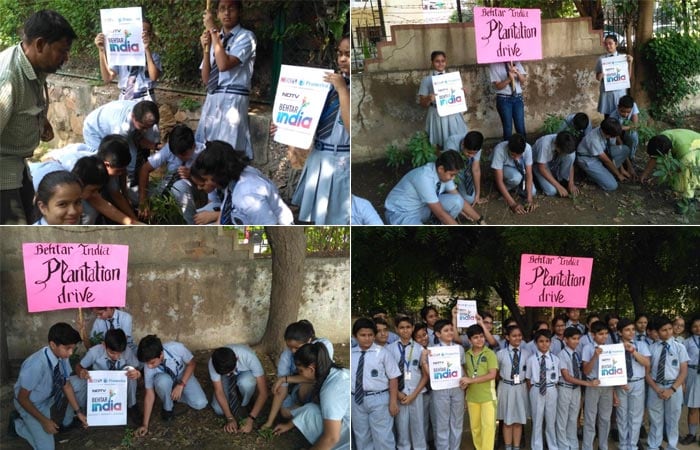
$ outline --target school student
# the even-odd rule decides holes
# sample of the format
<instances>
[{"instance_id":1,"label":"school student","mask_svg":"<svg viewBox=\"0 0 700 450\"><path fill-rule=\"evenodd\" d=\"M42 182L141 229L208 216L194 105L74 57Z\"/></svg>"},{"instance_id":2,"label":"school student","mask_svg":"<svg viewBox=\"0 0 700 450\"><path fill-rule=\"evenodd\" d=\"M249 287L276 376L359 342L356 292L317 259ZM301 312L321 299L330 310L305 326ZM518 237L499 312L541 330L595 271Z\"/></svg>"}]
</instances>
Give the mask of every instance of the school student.
<instances>
[{"instance_id":1,"label":"school student","mask_svg":"<svg viewBox=\"0 0 700 450\"><path fill-rule=\"evenodd\" d=\"M688 434L680 440L681 444L687 445L695 441L700 417L700 316L694 316L689 323L689 333L687 338L684 342L689 358L688 367L688 375L686 381L686 389L684 402L688 409Z\"/></svg>"},{"instance_id":2,"label":"school student","mask_svg":"<svg viewBox=\"0 0 700 450\"><path fill-rule=\"evenodd\" d=\"M553 354L558 356L561 351L566 347L564 337L564 333L566 329L566 318L562 315L558 315L553 318L551 324L552 337L552 341L550 346L550 350Z\"/></svg>"},{"instance_id":3,"label":"school student","mask_svg":"<svg viewBox=\"0 0 700 450\"><path fill-rule=\"evenodd\" d=\"M621 342L621 334L618 326L620 318L617 313L612 312L607 314L603 318L608 327L608 333L609 331L608 339L605 344L615 344Z\"/></svg>"},{"instance_id":4,"label":"school student","mask_svg":"<svg viewBox=\"0 0 700 450\"><path fill-rule=\"evenodd\" d=\"M87 383L90 378L89 370L98 370L105 371L109 370L120 371L126 371L127 377L127 412L133 423L140 426L142 418L138 408L136 397L137 381L141 376L139 369L140 363L131 348L127 346L127 338L125 333L121 328L108 329L104 336L104 341L99 345L92 346L75 367L75 375L70 377L69 381L73 385L78 402L82 406L87 404Z\"/></svg>"},{"instance_id":5,"label":"school student","mask_svg":"<svg viewBox=\"0 0 700 450\"><path fill-rule=\"evenodd\" d=\"M524 106L522 89L527 77L527 73L522 65L519 61L510 62L494 63L489 65L489 76L493 87L497 95L497 111L501 120L503 131L503 140L508 141L512 134L512 128L515 127L516 133L526 138Z\"/></svg>"},{"instance_id":6,"label":"school student","mask_svg":"<svg viewBox=\"0 0 700 450\"><path fill-rule=\"evenodd\" d=\"M576 164L580 167L593 182L606 191L615 191L618 186L617 179L621 182L627 180L629 175L622 165L629 157L630 149L625 145L614 145L611 141L621 135L621 126L615 119L609 118L603 121L599 127L593 130L585 136L577 148Z\"/></svg>"},{"instance_id":7,"label":"school student","mask_svg":"<svg viewBox=\"0 0 700 450\"><path fill-rule=\"evenodd\" d=\"M617 107L609 116L621 123L622 133L618 140L618 144L624 144L630 148L630 152L629 161L634 161L639 140L638 132L634 129L639 125L639 110L636 103L632 97L628 95L624 95L618 101ZM630 173L634 173L634 166L629 166Z\"/></svg>"},{"instance_id":8,"label":"school student","mask_svg":"<svg viewBox=\"0 0 700 450\"><path fill-rule=\"evenodd\" d=\"M579 353L583 356L583 350L585 346L591 345L595 345L594 334L592 330L592 324L600 320L600 315L596 312L589 312L586 319L586 329L589 331L586 333L582 333L578 349Z\"/></svg>"},{"instance_id":9,"label":"school student","mask_svg":"<svg viewBox=\"0 0 700 450\"><path fill-rule=\"evenodd\" d=\"M619 99L626 94L626 89L620 89L608 91L605 90L604 77L603 69L602 65L605 59L609 57L618 56L617 48L618 44L616 35L612 34L607 34L604 39L604 45L606 53L598 58L595 68L596 80L600 81L600 91L597 110L607 118L613 111L618 103ZM626 55L626 58L631 67L633 59L632 55Z\"/></svg>"},{"instance_id":10,"label":"school student","mask_svg":"<svg viewBox=\"0 0 700 450\"><path fill-rule=\"evenodd\" d=\"M71 371L68 361L80 339L80 334L67 323L56 323L48 331L48 345L29 356L22 364L18 379L14 386L14 404L16 412L10 415L10 430L26 440L34 449L51 450L55 448L54 436L59 430L59 426L51 419L51 407L55 405L58 412L62 404L67 399L68 404L66 417L72 420L72 414L68 414L68 410L74 410L82 426L87 428L87 417L77 401L75 392L71 384L66 382ZM73 426L72 422L66 422L64 416L63 427Z\"/></svg>"},{"instance_id":11,"label":"school student","mask_svg":"<svg viewBox=\"0 0 700 450\"><path fill-rule=\"evenodd\" d=\"M634 320L635 326L635 334L634 341L644 341L651 349L652 340L648 337L647 333L647 329L649 321L649 316L645 313L636 313Z\"/></svg>"},{"instance_id":12,"label":"school student","mask_svg":"<svg viewBox=\"0 0 700 450\"><path fill-rule=\"evenodd\" d=\"M598 436L598 446L600 450L607 450L610 427L610 420L612 412L614 388L609 386L596 386L587 388L584 395L584 424L582 450L592 450L594 437ZM608 333L607 326L599 320L592 323L590 327L593 343L584 345L582 352L583 370L589 380L598 380L598 360L603 348L599 348L606 343ZM597 420L597 435L596 432L596 418Z\"/></svg>"},{"instance_id":13,"label":"school student","mask_svg":"<svg viewBox=\"0 0 700 450\"><path fill-rule=\"evenodd\" d=\"M619 437L619 450L637 450L640 430L642 424L645 399L645 384L644 380L646 371L650 369L650 350L644 341L634 341L635 325L630 319L623 318L617 323L620 334L621 341L625 348L625 360L628 384L615 388L619 404L616 408L616 418Z\"/></svg>"},{"instance_id":14,"label":"school student","mask_svg":"<svg viewBox=\"0 0 700 450\"><path fill-rule=\"evenodd\" d=\"M556 387L559 381L560 365L559 358L553 355L549 350L551 343L551 333L547 330L538 330L535 334L533 339L538 350L528 359L526 375L529 391L530 404L532 411L532 421L533 425L531 443L532 450L543 450L543 421L545 426L544 431L548 450L558 450L555 423L556 418L550 413L556 410L558 392Z\"/></svg>"},{"instance_id":15,"label":"school student","mask_svg":"<svg viewBox=\"0 0 700 450\"><path fill-rule=\"evenodd\" d=\"M367 200L355 195L351 195L351 225L383 225L383 221L371 203Z\"/></svg>"},{"instance_id":16,"label":"school student","mask_svg":"<svg viewBox=\"0 0 700 450\"><path fill-rule=\"evenodd\" d=\"M647 408L649 413L650 429L647 441L649 450L658 450L661 446L663 431L667 434L668 450L677 450L679 435L679 425L683 400L683 386L687 378L689 357L685 347L674 340L671 320L666 317L659 317L656 322L658 327L659 343L651 346L651 367L646 376L648 388Z\"/></svg>"},{"instance_id":17,"label":"school student","mask_svg":"<svg viewBox=\"0 0 700 450\"><path fill-rule=\"evenodd\" d=\"M523 427L527 422L530 409L527 386L525 382L527 369L527 362L531 355L528 351L521 348L523 335L519 325L508 326L505 333L507 346L497 352L500 381L497 392L498 396L497 401L498 410L497 419L503 423L503 440L506 450L520 450L521 442Z\"/></svg>"},{"instance_id":18,"label":"school student","mask_svg":"<svg viewBox=\"0 0 700 450\"><path fill-rule=\"evenodd\" d=\"M555 134L542 136L533 145L534 175L540 187L547 196L555 196L566 197L580 193L575 184L574 175L574 162L576 155L576 138L566 130Z\"/></svg>"},{"instance_id":19,"label":"school student","mask_svg":"<svg viewBox=\"0 0 700 450\"><path fill-rule=\"evenodd\" d=\"M133 320L131 314L118 308L110 307L95 307L93 310L95 317L90 333L87 339L83 339L83 343L87 349L91 348L93 341L100 343L103 341L108 330L113 329L119 329L123 330L126 336L128 346L136 353L137 347L133 338Z\"/></svg>"},{"instance_id":20,"label":"school student","mask_svg":"<svg viewBox=\"0 0 700 450\"><path fill-rule=\"evenodd\" d=\"M578 421L581 399L581 386L587 386L594 387L600 384L599 380L586 381L582 368L581 356L577 349L581 335L580 329L572 326L565 329L564 334L564 340L567 346L558 354L560 374L558 395L556 411L556 427L557 443L559 450L579 450L579 445L577 437Z\"/></svg>"},{"instance_id":21,"label":"school student","mask_svg":"<svg viewBox=\"0 0 700 450\"><path fill-rule=\"evenodd\" d=\"M252 431L254 424L263 408L269 394L265 374L260 361L254 351L245 345L237 344L231 344L214 350L208 364L208 368L214 391L211 405L217 415L223 415L227 422L224 428L226 432L239 432L248 433ZM252 399L256 395L255 401L242 425L238 427L238 416L242 412L240 408L248 405Z\"/></svg>"},{"instance_id":22,"label":"school student","mask_svg":"<svg viewBox=\"0 0 700 450\"><path fill-rule=\"evenodd\" d=\"M198 410L203 409L207 404L206 396L194 374L196 364L192 354L182 343L172 341L164 343L155 335L148 335L139 342L137 353L138 360L144 364L144 383L146 391L144 401L143 424L133 433L137 436L145 436L148 431L156 394L162 402L161 418L167 422L172 421L174 417L173 407L175 402L182 401L192 408Z\"/></svg>"},{"instance_id":23,"label":"school student","mask_svg":"<svg viewBox=\"0 0 700 450\"><path fill-rule=\"evenodd\" d=\"M533 196L537 193L533 181L532 166L533 162L532 149L523 136L519 134L511 135L507 140L500 143L494 148L491 167L494 171L496 186L511 211L517 214L525 214L534 209ZM517 195L525 198L525 206L521 205L519 201L513 198L510 192L514 190Z\"/></svg>"},{"instance_id":24,"label":"school student","mask_svg":"<svg viewBox=\"0 0 700 450\"><path fill-rule=\"evenodd\" d=\"M577 141L577 143L581 141L582 138L592 130L592 127L588 115L582 112L572 113L566 116L562 124L557 132L568 131L573 134Z\"/></svg>"},{"instance_id":25,"label":"school student","mask_svg":"<svg viewBox=\"0 0 700 450\"><path fill-rule=\"evenodd\" d=\"M699 173L700 161L700 133L689 129L673 129L664 131L650 139L647 145L647 152L649 159L640 179L642 183L650 183L659 158L662 158L669 153L683 165L682 173L672 184L671 188L686 198L692 199L697 195L700 188L700 177Z\"/></svg>"},{"instance_id":26,"label":"school student","mask_svg":"<svg viewBox=\"0 0 700 450\"><path fill-rule=\"evenodd\" d=\"M312 396L314 400L296 409L292 413L294 417L290 422L277 425L274 432L279 435L294 427L298 428L307 440L316 448L339 450L350 450L350 405L348 394L350 387L350 371L334 363L328 354L325 345L320 342L304 344L294 355L294 361L300 376L304 378L307 383L313 383L313 389Z\"/></svg>"},{"instance_id":27,"label":"school student","mask_svg":"<svg viewBox=\"0 0 700 450\"><path fill-rule=\"evenodd\" d=\"M387 321L381 317L377 317L373 319L377 328L377 332L375 338L375 344L381 347L384 347L391 342L389 342L389 325Z\"/></svg>"},{"instance_id":28,"label":"school student","mask_svg":"<svg viewBox=\"0 0 700 450\"><path fill-rule=\"evenodd\" d=\"M568 308L565 313L568 319L566 323L566 328L573 326L579 329L581 336L587 332L586 326L580 322L580 318L581 310L578 308Z\"/></svg>"},{"instance_id":29,"label":"school student","mask_svg":"<svg viewBox=\"0 0 700 450\"><path fill-rule=\"evenodd\" d=\"M332 360L334 352L332 343L324 338L317 338L312 323L307 320L300 320L287 326L284 335L286 347L279 357L277 368L277 379L272 389L273 397L272 403L267 420L260 428L272 428L277 414L281 413L282 417L290 419L292 408L306 403L310 400L309 396L314 386L298 374L294 359L294 354L303 344L320 342L325 346L328 355Z\"/></svg>"},{"instance_id":30,"label":"school student","mask_svg":"<svg viewBox=\"0 0 700 450\"><path fill-rule=\"evenodd\" d=\"M432 405L430 414L434 419L433 425L435 448L455 450L460 449L462 434L465 396L463 387L456 387L448 389L433 390L431 396ZM458 346L460 355L460 379L465 374L461 371L465 363L464 347L455 342L455 332L451 320L441 319L435 323L434 329L435 335L438 340L436 346Z\"/></svg>"},{"instance_id":31,"label":"school student","mask_svg":"<svg viewBox=\"0 0 700 450\"><path fill-rule=\"evenodd\" d=\"M440 318L437 309L433 306L427 305L420 309L420 314L424 324L426 325L426 331L428 335L428 344L426 347L437 343L434 333L434 325Z\"/></svg>"},{"instance_id":32,"label":"school student","mask_svg":"<svg viewBox=\"0 0 700 450\"><path fill-rule=\"evenodd\" d=\"M429 378L420 365L423 346L412 339L412 335L414 328L412 319L407 316L400 316L395 321L400 340L390 344L386 347L397 362L401 374L398 380L399 413L395 418L395 423L397 438L397 449L404 450L427 450L424 421L428 418L424 416L423 401L423 395Z\"/></svg>"},{"instance_id":33,"label":"school student","mask_svg":"<svg viewBox=\"0 0 700 450\"><path fill-rule=\"evenodd\" d=\"M35 195L35 206L41 217L34 225L77 225L81 223L82 207L82 184L79 178L71 172L61 170L48 173L40 182Z\"/></svg>"},{"instance_id":34,"label":"school student","mask_svg":"<svg viewBox=\"0 0 700 450\"><path fill-rule=\"evenodd\" d=\"M432 345L429 341L428 328L425 323L420 322L415 324L412 336L413 340L421 346L422 350L420 358L419 365L422 369L423 373L428 377L428 352L427 348ZM434 418L430 414L432 407L431 399L432 399L430 386L428 382L422 395L424 434L427 442L430 443L434 441L431 431L431 426Z\"/></svg>"},{"instance_id":35,"label":"school student","mask_svg":"<svg viewBox=\"0 0 700 450\"><path fill-rule=\"evenodd\" d=\"M683 344L686 338L685 333L686 329L685 319L681 316L676 316L673 320L673 329L674 339L680 343Z\"/></svg>"},{"instance_id":36,"label":"school student","mask_svg":"<svg viewBox=\"0 0 700 450\"><path fill-rule=\"evenodd\" d=\"M399 413L398 400L398 380L400 373L398 366L388 350L378 346L374 342L377 329L375 324L370 318L358 318L353 325L352 333L359 344L351 349L351 363L352 371L351 392L352 396L351 421L355 448L360 449L372 448L386 450L395 450L395 441L393 433L393 418Z\"/></svg>"},{"instance_id":37,"label":"school student","mask_svg":"<svg viewBox=\"0 0 700 450\"><path fill-rule=\"evenodd\" d=\"M453 180L460 170L464 169L464 163L459 153L446 151L442 153L435 162L430 162L407 173L391 191L387 197L385 203L387 224L396 225L418 225L428 223L432 220L443 224L452 225L457 224L456 218L461 214L480 224L484 224L484 218L475 211L470 204L464 201L457 190Z\"/></svg>"},{"instance_id":38,"label":"school student","mask_svg":"<svg viewBox=\"0 0 700 450\"><path fill-rule=\"evenodd\" d=\"M453 135L449 137L445 146L445 150L452 150L461 152L465 160L465 167L463 171L460 171L456 178L458 180L457 187L464 200L471 205L484 203L488 200L480 198L481 188L481 178L480 161L483 143L484 139L483 134L477 131L471 131L463 137L460 135Z\"/></svg>"}]
</instances>

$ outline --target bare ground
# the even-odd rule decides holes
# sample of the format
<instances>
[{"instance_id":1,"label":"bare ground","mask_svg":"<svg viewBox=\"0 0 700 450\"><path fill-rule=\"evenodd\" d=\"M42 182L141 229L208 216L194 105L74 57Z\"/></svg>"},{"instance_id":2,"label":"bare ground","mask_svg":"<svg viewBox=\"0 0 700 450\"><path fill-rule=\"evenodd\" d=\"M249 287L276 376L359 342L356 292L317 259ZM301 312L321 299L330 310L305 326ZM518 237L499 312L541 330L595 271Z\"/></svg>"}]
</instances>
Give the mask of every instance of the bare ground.
<instances>
[{"instance_id":1,"label":"bare ground","mask_svg":"<svg viewBox=\"0 0 700 450\"><path fill-rule=\"evenodd\" d=\"M215 415L210 406L198 411L179 405L187 412L177 417L168 425L164 424L160 418L160 402L157 398L152 416L149 434L142 438L130 437L136 427L131 426L97 427L85 430L75 429L56 436L56 449L96 448L107 449L148 448L155 449L171 448L182 449L214 449L227 448L277 450L308 448L310 445L299 431L294 429L281 436L270 436L255 430L249 434L228 434L223 431L224 421L221 417ZM9 450L30 449L27 441L16 437L12 438L7 435L8 414L13 408L11 391L13 385L3 386L0 404L0 448ZM212 350L193 352L197 363L195 375L210 400L213 392L207 369L207 363ZM274 381L276 372L275 361L266 355L259 355L270 387ZM345 367L349 367L349 346L345 344L334 344L335 360ZM256 422L256 429L266 421L271 401L271 397ZM140 384L138 394L139 408L143 411L143 385Z\"/></svg>"}]
</instances>

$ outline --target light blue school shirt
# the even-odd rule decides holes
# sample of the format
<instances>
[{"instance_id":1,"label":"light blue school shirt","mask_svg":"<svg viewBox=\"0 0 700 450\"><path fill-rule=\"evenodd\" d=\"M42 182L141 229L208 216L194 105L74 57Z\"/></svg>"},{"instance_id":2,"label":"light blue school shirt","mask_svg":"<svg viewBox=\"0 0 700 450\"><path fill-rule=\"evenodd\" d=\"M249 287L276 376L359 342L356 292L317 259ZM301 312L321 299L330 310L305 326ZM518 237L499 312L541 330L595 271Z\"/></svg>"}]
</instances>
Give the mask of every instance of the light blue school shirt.
<instances>
[{"instance_id":1,"label":"light blue school shirt","mask_svg":"<svg viewBox=\"0 0 700 450\"><path fill-rule=\"evenodd\" d=\"M288 348L285 349L280 356L277 367L277 376L280 377L293 375L298 373L294 360L292 351ZM328 352L329 358L333 360L334 351L332 343L327 338L317 338L311 342L314 343L320 342L324 345Z\"/></svg>"},{"instance_id":2,"label":"light blue school shirt","mask_svg":"<svg viewBox=\"0 0 700 450\"><path fill-rule=\"evenodd\" d=\"M157 86L157 81L154 81L147 77L146 78L147 65L139 67L140 69L136 75L135 84L135 88L134 95L141 96L148 90L153 89ZM119 90L123 90L126 88L130 74L130 66L124 65L117 66L110 66L110 69L114 71L117 75L117 82ZM163 69L160 54L151 51L151 56L156 67L162 75Z\"/></svg>"},{"instance_id":3,"label":"light blue school shirt","mask_svg":"<svg viewBox=\"0 0 700 450\"><path fill-rule=\"evenodd\" d=\"M350 391L350 370L342 368L332 368L329 373L322 386L319 394L321 415L324 420L328 420L341 421L341 426L340 439L333 449L337 450L350 448L350 398L348 394Z\"/></svg>"},{"instance_id":4,"label":"light blue school shirt","mask_svg":"<svg viewBox=\"0 0 700 450\"><path fill-rule=\"evenodd\" d=\"M31 355L22 363L18 379L14 386L14 391L15 399L18 399L21 387L30 392L29 399L40 411L44 406L49 407L53 401L52 391L53 387L53 374L55 366L60 363L64 379L68 378L71 372L70 365L68 359L59 359L51 350L49 346L46 346Z\"/></svg>"},{"instance_id":5,"label":"light blue school shirt","mask_svg":"<svg viewBox=\"0 0 700 450\"><path fill-rule=\"evenodd\" d=\"M653 343L651 339L645 334L642 334L635 332L634 341L636 342L641 341L645 342L650 349Z\"/></svg>"},{"instance_id":6,"label":"light blue school shirt","mask_svg":"<svg viewBox=\"0 0 700 450\"><path fill-rule=\"evenodd\" d=\"M634 101L632 109L629 115L627 116L623 116L619 113L619 109L616 108L616 109L608 116L617 120L622 124L624 120L629 120L631 121L632 116L637 115L640 113L639 109L636 103Z\"/></svg>"},{"instance_id":7,"label":"light blue school shirt","mask_svg":"<svg viewBox=\"0 0 700 450\"><path fill-rule=\"evenodd\" d=\"M163 148L148 157L148 162L154 170L159 168L165 165L165 176L163 176L159 185L159 190L163 190L173 174L183 165L188 168L191 168L198 156L204 149L204 144L199 143L195 143L195 150L191 158L183 163L183 161L170 151L169 142Z\"/></svg>"},{"instance_id":8,"label":"light blue school shirt","mask_svg":"<svg viewBox=\"0 0 700 450\"><path fill-rule=\"evenodd\" d=\"M400 372L397 364L393 357L386 348L373 344L367 349L364 360L363 373L363 388L365 392L378 392L387 390L389 387L389 380L400 376ZM352 383L351 385L354 392L357 365L362 352L361 348L358 346L351 349L351 367Z\"/></svg>"},{"instance_id":9,"label":"light blue school shirt","mask_svg":"<svg viewBox=\"0 0 700 450\"><path fill-rule=\"evenodd\" d=\"M566 349L566 345L564 341L564 340L553 334L551 342L550 349L550 350L554 355L558 356L565 347Z\"/></svg>"},{"instance_id":10,"label":"light blue school shirt","mask_svg":"<svg viewBox=\"0 0 700 450\"><path fill-rule=\"evenodd\" d=\"M545 359L545 365L546 369L545 371L546 383L552 383L556 385L558 383L560 375L560 361L558 357L551 354L551 352L544 353ZM543 354L538 351L533 354L530 357L527 361L526 378L530 380L533 385L541 383L540 376L540 361Z\"/></svg>"},{"instance_id":11,"label":"light blue school shirt","mask_svg":"<svg viewBox=\"0 0 700 450\"><path fill-rule=\"evenodd\" d=\"M404 374L410 373L410 379L404 378L404 393L409 394L413 393L421 380L422 374L420 363L423 347L419 344L411 339L409 343L405 346L404 353L405 359ZM400 367L401 355L401 346L403 345L400 340L387 345L386 348L395 359L396 364ZM424 387L421 392L426 392Z\"/></svg>"},{"instance_id":12,"label":"light blue school shirt","mask_svg":"<svg viewBox=\"0 0 700 450\"><path fill-rule=\"evenodd\" d=\"M112 360L108 356L105 346L103 344L92 346L81 360L80 365L84 368L90 370L110 370L108 361ZM138 368L140 364L133 351L128 345L115 363L115 370L122 370L127 366Z\"/></svg>"},{"instance_id":13,"label":"light blue school shirt","mask_svg":"<svg viewBox=\"0 0 700 450\"><path fill-rule=\"evenodd\" d=\"M628 379L639 379L645 377L646 370L632 355L632 375L628 374ZM650 357L651 353L649 348L646 343L642 341L638 342L633 341L632 343L639 354L646 357Z\"/></svg>"},{"instance_id":14,"label":"light blue school shirt","mask_svg":"<svg viewBox=\"0 0 700 450\"><path fill-rule=\"evenodd\" d=\"M387 197L385 204L386 209L397 212L410 213L415 213L420 210L428 204L439 202L439 194L457 189L453 180L446 182L441 182L438 176L437 170L434 162L430 162L407 173L391 191ZM438 189L438 182L440 185Z\"/></svg>"},{"instance_id":15,"label":"light blue school shirt","mask_svg":"<svg viewBox=\"0 0 700 450\"><path fill-rule=\"evenodd\" d=\"M672 338L667 341L662 341L652 346L651 351L651 367L650 374L653 379L658 382L657 377L657 370L660 357L664 347L663 342L667 343L669 347L667 351L664 372L664 380L668 382L675 381L679 374L681 364L689 362L689 356L684 345L680 344Z\"/></svg>"},{"instance_id":16,"label":"light blue school shirt","mask_svg":"<svg viewBox=\"0 0 700 450\"><path fill-rule=\"evenodd\" d=\"M513 378L512 373L514 351L515 347L508 345L507 347L500 350L496 354L499 370L499 374L502 379L512 381ZM520 382L524 384L527 371L527 362L532 355L528 350L523 349L521 345L518 349L520 354L519 357L519 368Z\"/></svg>"},{"instance_id":17,"label":"light blue school shirt","mask_svg":"<svg viewBox=\"0 0 700 450\"><path fill-rule=\"evenodd\" d=\"M506 68L506 62L501 62L497 63L493 63L489 65L489 75L491 83L504 81L508 76L508 72ZM496 90L496 94L509 96L513 93L511 83L508 83L505 87L499 90ZM520 62L517 61L513 64L522 75L528 75ZM522 86L516 77L515 81L516 89L516 94L522 94Z\"/></svg>"},{"instance_id":18,"label":"light blue school shirt","mask_svg":"<svg viewBox=\"0 0 700 450\"><path fill-rule=\"evenodd\" d=\"M574 129L574 123L573 123L576 113L573 113L566 116L565 121L557 132L565 131L568 128ZM583 136L589 134L592 129L592 126L589 117L589 122L587 126L583 131Z\"/></svg>"},{"instance_id":19,"label":"light blue school shirt","mask_svg":"<svg viewBox=\"0 0 700 450\"><path fill-rule=\"evenodd\" d=\"M351 225L383 225L383 222L371 203L367 200L358 196L352 195L351 200Z\"/></svg>"},{"instance_id":20,"label":"light blue school shirt","mask_svg":"<svg viewBox=\"0 0 700 450\"><path fill-rule=\"evenodd\" d=\"M242 28L240 24L234 27L230 32L234 35L228 41L225 50L227 55L234 56L239 59L240 63L228 70L219 72L219 77L218 86L222 87L231 86L236 86L241 88L250 90L256 54L256 37L252 31ZM215 61L213 44L210 48L210 65ZM221 32L222 42L224 38ZM202 67L200 64L200 71Z\"/></svg>"},{"instance_id":21,"label":"light blue school shirt","mask_svg":"<svg viewBox=\"0 0 700 450\"><path fill-rule=\"evenodd\" d=\"M191 352L181 343L174 341L163 343L163 349L164 363L175 375L177 380L181 379L183 373L187 364L192 360L193 356ZM146 364L144 367L144 383L146 389L153 389L153 382L156 375L165 372L160 365L154 368L149 368Z\"/></svg>"},{"instance_id":22,"label":"light blue school shirt","mask_svg":"<svg viewBox=\"0 0 700 450\"><path fill-rule=\"evenodd\" d=\"M700 362L700 336L696 335L692 335L684 340L683 344L686 348L689 358L689 364L697 367Z\"/></svg>"},{"instance_id":23,"label":"light blue school shirt","mask_svg":"<svg viewBox=\"0 0 700 450\"><path fill-rule=\"evenodd\" d=\"M566 346L558 355L559 359L559 369L561 374L561 370L566 369L571 377L575 377L573 357L573 354L578 352ZM579 367L580 371L578 379L582 379L583 372L581 367ZM579 364L582 360L580 353L579 352L578 357ZM560 382L568 384L562 376Z\"/></svg>"},{"instance_id":24,"label":"light blue school shirt","mask_svg":"<svg viewBox=\"0 0 700 450\"><path fill-rule=\"evenodd\" d=\"M574 327L578 329L580 331L582 335L586 333L586 329L585 325L580 322L574 324L571 320L567 320L566 324L566 328L570 327Z\"/></svg>"},{"instance_id":25,"label":"light blue school shirt","mask_svg":"<svg viewBox=\"0 0 700 450\"><path fill-rule=\"evenodd\" d=\"M63 148L52 151L47 154L45 161L38 163L30 163L29 167L35 191L38 190L38 186L45 175L53 171L59 170L63 170L71 172L78 160L84 157L95 156L95 154L86 144L80 143L70 144Z\"/></svg>"},{"instance_id":26,"label":"light blue school shirt","mask_svg":"<svg viewBox=\"0 0 700 450\"><path fill-rule=\"evenodd\" d=\"M516 170L518 170L515 160L510 155L508 148L508 141L504 141L498 144L497 144L493 151L493 157L491 167L493 169L503 170L505 166L509 166ZM533 162L533 155L531 145L526 143L525 149L520 159L521 159L525 162L525 166L532 166Z\"/></svg>"},{"instance_id":27,"label":"light blue school shirt","mask_svg":"<svg viewBox=\"0 0 700 450\"><path fill-rule=\"evenodd\" d=\"M614 138L606 139L600 127L597 127L587 134L579 144L576 151L579 156L597 157L605 152L606 146L606 140L610 142L610 146L615 145Z\"/></svg>"},{"instance_id":28,"label":"light blue school shirt","mask_svg":"<svg viewBox=\"0 0 700 450\"><path fill-rule=\"evenodd\" d=\"M533 146L533 156L534 162L541 164L548 164L557 157L555 141L557 134L551 134L540 137Z\"/></svg>"},{"instance_id":29,"label":"light blue school shirt","mask_svg":"<svg viewBox=\"0 0 700 450\"><path fill-rule=\"evenodd\" d=\"M251 372L254 377L264 376L264 371L261 363L254 351L248 346L241 344L231 344L226 346L225 346L233 351L236 356L236 367L234 372L238 374L242 372ZM212 382L220 382L222 375L217 373L213 365L212 359L210 356L208 363L208 367L210 378Z\"/></svg>"},{"instance_id":30,"label":"light blue school shirt","mask_svg":"<svg viewBox=\"0 0 700 450\"><path fill-rule=\"evenodd\" d=\"M134 140L135 129L132 122L132 113L134 106L141 100L117 100L106 104L91 112L85 119L83 126L83 134L86 144L96 152L102 139L109 134L117 134L126 137L129 145L131 156L131 160L127 168L127 173L133 176L135 170L137 150L137 144ZM160 132L157 124L149 129L143 131L143 136L148 140L155 143L160 142Z\"/></svg>"},{"instance_id":31,"label":"light blue school shirt","mask_svg":"<svg viewBox=\"0 0 700 450\"><path fill-rule=\"evenodd\" d=\"M135 346L132 334L132 316L128 313L119 309L115 309L112 319L114 328L123 330L127 338L127 346ZM90 334L91 337L98 335L97 334L102 333L102 340L110 328L110 322L107 320L96 318L93 324Z\"/></svg>"},{"instance_id":32,"label":"light blue school shirt","mask_svg":"<svg viewBox=\"0 0 700 450\"><path fill-rule=\"evenodd\" d=\"M596 348L600 346L600 345L593 343L591 344L585 344L581 352L582 362L587 362L591 361ZM594 360L593 366L590 372L586 373L586 376L590 379L598 379L598 367L599 357Z\"/></svg>"}]
</instances>

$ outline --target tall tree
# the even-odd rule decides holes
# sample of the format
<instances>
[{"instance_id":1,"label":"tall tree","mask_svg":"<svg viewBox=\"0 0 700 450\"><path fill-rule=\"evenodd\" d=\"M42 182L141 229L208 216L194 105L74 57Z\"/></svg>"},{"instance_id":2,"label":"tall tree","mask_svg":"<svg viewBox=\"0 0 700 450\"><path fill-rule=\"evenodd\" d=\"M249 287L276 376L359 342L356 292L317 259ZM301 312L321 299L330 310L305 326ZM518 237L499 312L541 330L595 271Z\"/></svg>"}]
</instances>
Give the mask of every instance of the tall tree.
<instances>
[{"instance_id":1,"label":"tall tree","mask_svg":"<svg viewBox=\"0 0 700 450\"><path fill-rule=\"evenodd\" d=\"M306 255L306 239L304 227L288 227L273 226L264 228L270 244L272 261L272 273L269 316L263 337L256 347L260 351L271 356L274 362L284 348L284 330L288 324L297 320L304 279L304 267Z\"/></svg>"}]
</instances>

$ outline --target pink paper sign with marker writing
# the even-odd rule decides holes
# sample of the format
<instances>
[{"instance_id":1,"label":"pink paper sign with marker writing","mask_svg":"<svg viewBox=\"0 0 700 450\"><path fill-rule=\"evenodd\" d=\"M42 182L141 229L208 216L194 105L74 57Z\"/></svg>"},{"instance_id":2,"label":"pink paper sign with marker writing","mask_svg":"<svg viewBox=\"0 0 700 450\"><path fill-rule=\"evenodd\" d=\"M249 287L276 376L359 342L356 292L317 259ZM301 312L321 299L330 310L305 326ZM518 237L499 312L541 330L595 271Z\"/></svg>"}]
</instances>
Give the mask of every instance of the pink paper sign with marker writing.
<instances>
[{"instance_id":1,"label":"pink paper sign with marker writing","mask_svg":"<svg viewBox=\"0 0 700 450\"><path fill-rule=\"evenodd\" d=\"M128 246L90 243L22 243L28 312L36 312L85 307L125 307L128 258Z\"/></svg>"},{"instance_id":2,"label":"pink paper sign with marker writing","mask_svg":"<svg viewBox=\"0 0 700 450\"><path fill-rule=\"evenodd\" d=\"M546 307L585 308L587 304L593 262L593 258L527 254L522 254L520 276L518 305L526 307Z\"/></svg>"},{"instance_id":3,"label":"pink paper sign with marker writing","mask_svg":"<svg viewBox=\"0 0 700 450\"><path fill-rule=\"evenodd\" d=\"M523 9L474 7L474 23L477 60L479 64L502 62L532 60L542 60L541 10L537 9Z\"/></svg>"}]
</instances>

